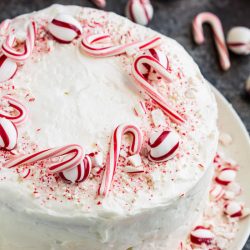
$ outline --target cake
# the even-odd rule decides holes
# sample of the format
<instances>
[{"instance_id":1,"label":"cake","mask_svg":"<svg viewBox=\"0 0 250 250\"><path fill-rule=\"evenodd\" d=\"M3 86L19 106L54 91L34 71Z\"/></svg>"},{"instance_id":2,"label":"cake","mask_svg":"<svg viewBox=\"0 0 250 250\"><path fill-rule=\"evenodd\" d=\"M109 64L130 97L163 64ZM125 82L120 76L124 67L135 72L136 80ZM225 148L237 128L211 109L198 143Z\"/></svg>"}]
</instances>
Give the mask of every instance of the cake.
<instances>
[{"instance_id":1,"label":"cake","mask_svg":"<svg viewBox=\"0 0 250 250\"><path fill-rule=\"evenodd\" d=\"M196 64L184 48L175 41L152 30L135 24L127 19L112 13L74 6L54 5L46 9L5 21L1 26L2 59L0 67L1 108L0 167L0 249L6 250L25 249L84 249L88 250L121 249L175 249L201 215L208 197L208 192L214 169L210 167L216 153L218 138L216 122L217 108L213 93ZM16 35L16 40L11 40L11 33Z\"/></svg>"}]
</instances>

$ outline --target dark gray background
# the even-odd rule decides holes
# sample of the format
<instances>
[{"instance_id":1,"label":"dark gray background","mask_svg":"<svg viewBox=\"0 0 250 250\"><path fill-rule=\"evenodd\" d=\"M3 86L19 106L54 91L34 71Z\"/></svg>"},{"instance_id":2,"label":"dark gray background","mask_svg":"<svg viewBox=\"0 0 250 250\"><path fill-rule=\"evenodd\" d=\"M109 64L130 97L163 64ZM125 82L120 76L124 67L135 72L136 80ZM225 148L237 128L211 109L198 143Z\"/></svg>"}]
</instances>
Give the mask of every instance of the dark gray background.
<instances>
[{"instance_id":1,"label":"dark gray background","mask_svg":"<svg viewBox=\"0 0 250 250\"><path fill-rule=\"evenodd\" d=\"M250 94L248 98L244 90L244 85L247 78L250 74L250 56L238 56L230 53L232 66L228 72L223 72L220 68L215 47L212 40L212 34L208 27L204 27L207 39L205 44L201 46L197 46L193 43L191 31L191 21L196 14L202 11L211 11L220 17L226 33L231 27L240 25L250 27L250 0L152 0L155 12L154 17L149 26L154 29L162 33L175 39L185 47L199 65L203 74L210 82L214 84L233 106L241 117L250 133ZM13 17L23 13L41 9L54 3L69 4L73 4L93 7L93 4L86 0L60 0L56 1L44 0L0 0L0 20ZM123 15L127 0L107 0L107 5L106 10L113 11L119 14ZM245 250L250 250L250 239L244 249Z\"/></svg>"}]
</instances>

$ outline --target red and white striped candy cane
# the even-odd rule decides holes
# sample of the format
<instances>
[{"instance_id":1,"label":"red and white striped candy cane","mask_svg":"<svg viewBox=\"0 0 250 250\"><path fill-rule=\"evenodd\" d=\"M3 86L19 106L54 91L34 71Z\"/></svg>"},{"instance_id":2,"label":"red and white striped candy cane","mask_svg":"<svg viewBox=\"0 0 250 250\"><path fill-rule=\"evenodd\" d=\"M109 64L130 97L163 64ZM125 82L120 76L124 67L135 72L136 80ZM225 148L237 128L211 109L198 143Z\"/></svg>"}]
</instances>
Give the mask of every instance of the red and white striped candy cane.
<instances>
[{"instance_id":1,"label":"red and white striped candy cane","mask_svg":"<svg viewBox=\"0 0 250 250\"><path fill-rule=\"evenodd\" d=\"M112 45L110 35L103 34L99 34L97 35L91 35L83 37L82 41L81 42L81 50L85 53L91 56L96 57L106 57L118 55L125 53L130 49L135 49L144 50L156 47L157 46L161 43L161 39L158 35L152 38L146 39L142 42L134 42L123 45Z\"/></svg>"},{"instance_id":2,"label":"red and white striped candy cane","mask_svg":"<svg viewBox=\"0 0 250 250\"><path fill-rule=\"evenodd\" d=\"M133 65L132 70L132 74L135 80L135 83L147 93L160 107L170 118L173 121L179 124L179 123L183 123L185 121L174 109L170 108L169 104L166 102L165 98L160 95L149 83L146 79L141 71L142 65L146 64L153 68L154 69L163 77L168 81L172 80L171 74L164 68L158 60L151 56L145 55L136 58Z\"/></svg>"},{"instance_id":3,"label":"red and white striped candy cane","mask_svg":"<svg viewBox=\"0 0 250 250\"><path fill-rule=\"evenodd\" d=\"M228 50L226 45L225 38L222 25L221 22L217 16L212 13L208 12L202 12L195 17L193 21L193 31L194 39L197 44L203 44L205 40L202 26L204 22L205 23L209 23L212 28L214 36L214 38L218 53L219 54L220 64L223 70L228 70L230 67L230 60Z\"/></svg>"},{"instance_id":4,"label":"red and white striped candy cane","mask_svg":"<svg viewBox=\"0 0 250 250\"><path fill-rule=\"evenodd\" d=\"M104 8L106 5L106 1L104 0L92 0L92 1L96 6L100 8Z\"/></svg>"},{"instance_id":5,"label":"red and white striped candy cane","mask_svg":"<svg viewBox=\"0 0 250 250\"><path fill-rule=\"evenodd\" d=\"M106 196L111 186L112 181L118 162L123 135L129 133L132 135L133 141L132 139L132 144L129 150L130 154L138 154L140 151L142 145L143 137L141 130L136 126L131 124L120 124L114 131L111 140L111 144L109 153L107 157L106 165L104 174L103 176L101 185L98 191L99 195Z\"/></svg>"},{"instance_id":6,"label":"red and white striped candy cane","mask_svg":"<svg viewBox=\"0 0 250 250\"><path fill-rule=\"evenodd\" d=\"M8 95L4 95L6 96L1 97L2 99L7 100L8 103L10 107L17 111L17 115L10 115L4 114L0 112L0 117L2 117L12 121L16 126L18 126L22 124L26 121L28 112L27 108L20 102L12 97Z\"/></svg>"},{"instance_id":7,"label":"red and white striped candy cane","mask_svg":"<svg viewBox=\"0 0 250 250\"><path fill-rule=\"evenodd\" d=\"M83 159L84 155L84 151L82 147L79 145L75 144L71 144L66 146L55 148L43 150L39 152L14 158L4 163L4 167L11 168L17 167L24 164L31 164L40 161L62 156L70 156L64 160L58 163L48 166L48 171L51 173L57 173L65 171L73 168L80 164Z\"/></svg>"},{"instance_id":8,"label":"red and white striped candy cane","mask_svg":"<svg viewBox=\"0 0 250 250\"><path fill-rule=\"evenodd\" d=\"M17 63L12 60L8 58L4 55L1 55L0 58L0 83L3 82L4 82L13 78L17 71Z\"/></svg>"},{"instance_id":9,"label":"red and white striped candy cane","mask_svg":"<svg viewBox=\"0 0 250 250\"><path fill-rule=\"evenodd\" d=\"M6 19L2 21L0 25L0 35L5 35L7 34L11 23L11 19Z\"/></svg>"},{"instance_id":10,"label":"red and white striped candy cane","mask_svg":"<svg viewBox=\"0 0 250 250\"><path fill-rule=\"evenodd\" d=\"M12 59L16 61L23 61L27 59L31 54L33 50L35 44L36 34L36 23L33 21L28 25L27 30L27 36L24 45L24 47L22 51L19 51L14 48L13 47L15 43L16 39L15 35L13 34L8 35L6 39L2 45L2 51L7 57Z\"/></svg>"}]
</instances>

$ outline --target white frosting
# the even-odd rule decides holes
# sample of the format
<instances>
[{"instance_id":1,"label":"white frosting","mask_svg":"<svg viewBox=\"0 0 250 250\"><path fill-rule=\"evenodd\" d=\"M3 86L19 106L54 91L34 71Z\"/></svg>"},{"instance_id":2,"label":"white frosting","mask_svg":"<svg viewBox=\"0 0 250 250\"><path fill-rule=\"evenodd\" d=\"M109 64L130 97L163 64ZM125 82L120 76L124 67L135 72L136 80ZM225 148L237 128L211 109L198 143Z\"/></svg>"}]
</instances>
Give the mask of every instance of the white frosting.
<instances>
[{"instance_id":1,"label":"white frosting","mask_svg":"<svg viewBox=\"0 0 250 250\"><path fill-rule=\"evenodd\" d=\"M215 101L210 89L193 60L180 45L170 38L163 37L162 51L166 53L170 62L175 82L168 84L161 82L154 87L163 94L169 93L165 98L174 105L181 107L180 112L184 111L188 121L183 125L177 126L166 117L166 128L175 129L181 135L180 155L164 164L150 164L146 157L142 157L146 173L132 176L126 173L118 166L114 178L112 190L104 200L96 196L97 190L101 180L100 177L90 178L85 182L74 186L63 183L52 176L48 176L42 163L36 164L31 168L32 173L31 177L21 181L15 171L0 167L0 212L1 220L0 249L16 249L19 244L24 250L34 246L39 249L124 249L147 242L157 240L159 236L172 238L167 249L174 249L187 230L175 234L183 224L190 225L196 207L203 206L200 201L206 198L212 170L208 168L216 151L218 138L216 126L217 110ZM133 123L141 127L146 135L151 134L151 116L142 119L134 114L134 107L145 97L136 90L130 77L132 59L126 55L102 59L89 58L79 52L77 40L67 46L59 44L49 39L46 43L37 41L37 46L33 55L19 70L13 81L16 87L14 94L26 104L30 111L28 122L19 130L22 135L17 153L26 153L30 150L33 141L41 149L72 143L79 143L89 152L99 149L106 155L111 134L115 126L121 123ZM105 23L104 31L111 30L114 37L120 37L119 41L124 43L132 39L141 39L154 35L154 31L136 25L117 15L80 7L55 5L47 9L30 14L38 22L44 22L63 12L70 14L84 23L100 22ZM23 28L27 25L30 15L25 15L14 20L12 25L22 33ZM50 53L39 53L38 48L42 45L48 49ZM192 95L185 95L192 88ZM132 37L125 36L129 30ZM147 103L156 108L147 98ZM0 162L4 162L4 158L0 156ZM26 149L24 142L28 144Z\"/></svg>"}]
</instances>

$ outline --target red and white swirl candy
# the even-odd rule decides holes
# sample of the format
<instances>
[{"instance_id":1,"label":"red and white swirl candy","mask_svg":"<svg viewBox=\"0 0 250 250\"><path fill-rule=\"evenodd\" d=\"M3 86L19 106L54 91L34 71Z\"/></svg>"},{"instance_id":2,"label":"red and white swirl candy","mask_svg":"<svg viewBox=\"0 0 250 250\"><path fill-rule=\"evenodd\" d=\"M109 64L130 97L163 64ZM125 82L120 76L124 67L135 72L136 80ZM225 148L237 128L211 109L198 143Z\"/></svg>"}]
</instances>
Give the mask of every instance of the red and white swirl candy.
<instances>
[{"instance_id":1,"label":"red and white swirl candy","mask_svg":"<svg viewBox=\"0 0 250 250\"><path fill-rule=\"evenodd\" d=\"M235 27L231 29L230 30L227 35L227 45L229 49L233 52L237 54L246 55L250 54L250 29L246 27Z\"/></svg>"},{"instance_id":2,"label":"red and white swirl candy","mask_svg":"<svg viewBox=\"0 0 250 250\"><path fill-rule=\"evenodd\" d=\"M209 228L205 227L200 225L201 226L196 226L192 232L190 234L190 239L191 243L197 246L206 245L211 245L211 244L215 237L214 235Z\"/></svg>"},{"instance_id":3,"label":"red and white swirl candy","mask_svg":"<svg viewBox=\"0 0 250 250\"><path fill-rule=\"evenodd\" d=\"M92 1L96 6L100 8L104 8L106 5L106 1L104 0L92 0Z\"/></svg>"},{"instance_id":4,"label":"red and white swirl candy","mask_svg":"<svg viewBox=\"0 0 250 250\"><path fill-rule=\"evenodd\" d=\"M229 168L223 168L218 174L215 178L215 180L218 184L226 186L227 185L235 180L237 172L237 169L228 167Z\"/></svg>"},{"instance_id":5,"label":"red and white swirl candy","mask_svg":"<svg viewBox=\"0 0 250 250\"><path fill-rule=\"evenodd\" d=\"M0 58L0 83L3 82L4 82L12 78L13 78L16 73L17 69L17 63L12 60L8 58L4 55L1 55Z\"/></svg>"},{"instance_id":6,"label":"red and white swirl candy","mask_svg":"<svg viewBox=\"0 0 250 250\"><path fill-rule=\"evenodd\" d=\"M140 152L142 144L143 138L142 132L141 131L137 126L130 124L120 124L114 131L112 136L111 141L110 149L108 154L106 163L105 170L100 187L98 193L99 195L106 196L110 189L115 172L118 162L121 147L122 143L122 139L123 135L128 133L132 135L132 144L129 149L130 154L132 155L137 154Z\"/></svg>"},{"instance_id":7,"label":"red and white swirl candy","mask_svg":"<svg viewBox=\"0 0 250 250\"><path fill-rule=\"evenodd\" d=\"M239 203L234 201L229 201L231 202L227 202L224 206L224 212L228 217L235 218L240 218L240 219L245 217L249 215L250 212L249 209L245 209L243 205Z\"/></svg>"},{"instance_id":8,"label":"red and white swirl candy","mask_svg":"<svg viewBox=\"0 0 250 250\"><path fill-rule=\"evenodd\" d=\"M36 24L35 22L31 22L28 26L27 28L27 32L26 39L24 42L24 47L21 51L18 49L14 48L15 46L16 38L15 34L11 33L12 34L8 35L6 39L2 45L2 53L6 55L9 58L16 61L23 61L29 58L33 50L35 45L36 33Z\"/></svg>"},{"instance_id":9,"label":"red and white swirl candy","mask_svg":"<svg viewBox=\"0 0 250 250\"><path fill-rule=\"evenodd\" d=\"M79 37L82 33L82 27L80 23L73 17L69 15L64 14L60 14L52 20L50 24L48 25L48 29L51 34L55 39L56 40L61 43L68 43L72 42L75 38Z\"/></svg>"},{"instance_id":10,"label":"red and white swirl candy","mask_svg":"<svg viewBox=\"0 0 250 250\"><path fill-rule=\"evenodd\" d=\"M22 124L26 121L28 112L27 108L20 102L14 98L8 95L1 97L3 99L7 101L9 105L9 107L13 108L17 114L15 115L11 115L1 112L0 113L0 117L5 118L6 118L11 121L17 126L21 125Z\"/></svg>"},{"instance_id":11,"label":"red and white swirl candy","mask_svg":"<svg viewBox=\"0 0 250 250\"><path fill-rule=\"evenodd\" d=\"M125 12L127 17L134 22L142 25L146 25L149 23L153 16L153 6L152 6L150 1L148 0L129 0L127 4Z\"/></svg>"},{"instance_id":12,"label":"red and white swirl candy","mask_svg":"<svg viewBox=\"0 0 250 250\"><path fill-rule=\"evenodd\" d=\"M15 148L17 143L18 133L17 129L14 123L9 120L4 118L0 118L0 149L8 150L12 150Z\"/></svg>"},{"instance_id":13,"label":"red and white swirl candy","mask_svg":"<svg viewBox=\"0 0 250 250\"><path fill-rule=\"evenodd\" d=\"M228 51L227 46L225 40L223 29L221 22L217 16L212 13L208 12L202 12L195 17L193 21L193 33L194 39L197 44L201 44L205 42L205 41L202 24L206 23L210 24L210 25L213 31L214 37L215 42L219 56L220 62L220 64L223 70L228 70L230 67L230 60Z\"/></svg>"},{"instance_id":14,"label":"red and white swirl candy","mask_svg":"<svg viewBox=\"0 0 250 250\"><path fill-rule=\"evenodd\" d=\"M17 167L22 165L25 164L31 164L39 161L52 159L58 157L62 157L60 156L66 157L66 158L59 162L51 165L47 167L48 171L51 173L58 173L75 168L76 167L82 162L84 156L84 152L83 148L79 145L75 144L71 144L66 146L55 148L43 150L32 154L26 155L18 156L8 161L4 164L4 167L11 168Z\"/></svg>"},{"instance_id":15,"label":"red and white swirl candy","mask_svg":"<svg viewBox=\"0 0 250 250\"><path fill-rule=\"evenodd\" d=\"M59 173L60 177L67 182L72 183L77 183L85 181L88 177L91 171L92 165L92 164L91 160L89 156L85 156L83 160L77 166L73 168Z\"/></svg>"},{"instance_id":16,"label":"red and white swirl candy","mask_svg":"<svg viewBox=\"0 0 250 250\"><path fill-rule=\"evenodd\" d=\"M147 80L141 71L142 66L146 64L150 66L152 68L165 79L170 82L172 78L171 74L167 71L165 67L161 65L161 63L153 57L151 56L145 55L141 55L143 56L138 56L135 60L132 69L132 74L134 78L135 82L136 85L141 89L146 92L162 110L165 114L169 116L170 119L178 124L183 123L185 120L167 103L166 98L159 94Z\"/></svg>"},{"instance_id":17,"label":"red and white swirl candy","mask_svg":"<svg viewBox=\"0 0 250 250\"><path fill-rule=\"evenodd\" d=\"M149 148L148 157L150 161L159 162L167 161L175 156L179 147L179 136L176 132L172 131L158 131L160 132L156 132L151 135L149 140L148 147Z\"/></svg>"},{"instance_id":18,"label":"red and white swirl candy","mask_svg":"<svg viewBox=\"0 0 250 250\"><path fill-rule=\"evenodd\" d=\"M104 34L98 34L96 35L92 35L84 36L81 43L81 50L86 54L95 57L108 57L118 55L125 53L130 50L136 49L141 50L145 50L156 47L156 46L160 45L162 39L158 36L153 37L148 39L146 39L142 42L134 42L122 45L116 45L112 44L111 38L110 35Z\"/></svg>"}]
</instances>

